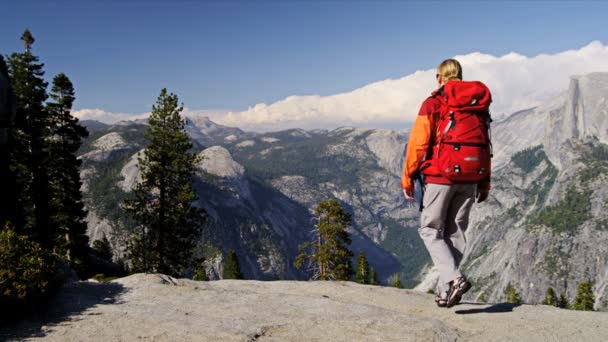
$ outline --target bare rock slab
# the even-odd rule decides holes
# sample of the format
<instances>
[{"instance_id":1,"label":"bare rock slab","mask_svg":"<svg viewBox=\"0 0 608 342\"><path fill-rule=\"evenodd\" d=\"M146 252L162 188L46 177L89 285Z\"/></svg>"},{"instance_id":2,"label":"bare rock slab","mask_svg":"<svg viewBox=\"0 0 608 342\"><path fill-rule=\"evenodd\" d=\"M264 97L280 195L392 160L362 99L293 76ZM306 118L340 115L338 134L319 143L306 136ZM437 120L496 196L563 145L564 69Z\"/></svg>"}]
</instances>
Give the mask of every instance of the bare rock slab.
<instances>
[{"instance_id":1,"label":"bare rock slab","mask_svg":"<svg viewBox=\"0 0 608 342\"><path fill-rule=\"evenodd\" d=\"M433 304L433 296L416 291L364 285L349 282L312 282L280 281L268 282L229 280L202 282L173 278L156 274L138 274L106 283L79 282L68 286L58 295L46 316L38 321L30 321L0 331L0 340L57 341L363 341L512 341L516 340L537 341L599 341L608 336L608 313L568 311L546 306L501 304L462 304L450 309L438 308Z\"/></svg>"}]
</instances>

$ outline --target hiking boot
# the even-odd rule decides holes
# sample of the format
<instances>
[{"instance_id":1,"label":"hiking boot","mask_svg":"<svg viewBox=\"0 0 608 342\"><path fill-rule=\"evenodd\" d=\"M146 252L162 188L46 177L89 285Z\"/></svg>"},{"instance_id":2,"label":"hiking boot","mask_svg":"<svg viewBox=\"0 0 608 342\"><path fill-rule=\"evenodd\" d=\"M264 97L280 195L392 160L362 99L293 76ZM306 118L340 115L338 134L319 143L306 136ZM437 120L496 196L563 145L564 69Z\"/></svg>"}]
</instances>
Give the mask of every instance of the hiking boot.
<instances>
[{"instance_id":1,"label":"hiking boot","mask_svg":"<svg viewBox=\"0 0 608 342\"><path fill-rule=\"evenodd\" d=\"M438 307L447 307L448 293L447 291L443 291L435 296L435 302Z\"/></svg>"},{"instance_id":2,"label":"hiking boot","mask_svg":"<svg viewBox=\"0 0 608 342\"><path fill-rule=\"evenodd\" d=\"M471 287L471 283L467 281L465 277L460 277L451 282L450 288L446 305L447 309L459 303L462 297Z\"/></svg>"}]
</instances>

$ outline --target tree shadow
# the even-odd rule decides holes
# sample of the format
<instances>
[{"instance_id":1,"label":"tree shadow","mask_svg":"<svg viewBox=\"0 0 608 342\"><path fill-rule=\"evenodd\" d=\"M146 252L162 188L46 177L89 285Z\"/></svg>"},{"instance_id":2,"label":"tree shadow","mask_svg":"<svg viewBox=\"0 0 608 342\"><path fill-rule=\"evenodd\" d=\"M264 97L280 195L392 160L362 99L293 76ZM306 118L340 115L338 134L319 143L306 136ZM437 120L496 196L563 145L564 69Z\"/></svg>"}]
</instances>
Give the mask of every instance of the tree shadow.
<instances>
[{"instance_id":1,"label":"tree shadow","mask_svg":"<svg viewBox=\"0 0 608 342\"><path fill-rule=\"evenodd\" d=\"M58 294L53 297L45 303L41 304L25 317L21 320L8 323L6 322L0 322L0 341L19 340L37 337L43 337L53 330L53 327L82 319L83 318L75 317L81 314L87 315L86 311L98 305L121 304L120 296L126 292L126 288L121 284L109 282L104 283L82 282L76 282L68 285L61 289ZM95 315L100 313L88 313L88 315Z\"/></svg>"},{"instance_id":2,"label":"tree shadow","mask_svg":"<svg viewBox=\"0 0 608 342\"><path fill-rule=\"evenodd\" d=\"M469 309L463 310L456 310L455 313L458 314L468 314L489 313L500 313L513 312L513 309L522 305L521 303L516 304L508 303L496 303L492 304L480 303L464 303L464 302L460 304L475 305L490 305L482 308Z\"/></svg>"}]
</instances>

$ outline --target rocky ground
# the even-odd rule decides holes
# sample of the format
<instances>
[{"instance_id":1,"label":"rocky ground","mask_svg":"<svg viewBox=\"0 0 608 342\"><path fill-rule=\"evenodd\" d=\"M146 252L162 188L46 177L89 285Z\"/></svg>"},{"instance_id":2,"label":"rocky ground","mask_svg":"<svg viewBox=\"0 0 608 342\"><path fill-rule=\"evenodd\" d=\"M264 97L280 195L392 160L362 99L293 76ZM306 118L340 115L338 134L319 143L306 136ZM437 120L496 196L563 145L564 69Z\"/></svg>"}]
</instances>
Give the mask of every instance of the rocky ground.
<instances>
[{"instance_id":1,"label":"rocky ground","mask_svg":"<svg viewBox=\"0 0 608 342\"><path fill-rule=\"evenodd\" d=\"M270 282L227 280L204 282L176 279L161 275L137 274L108 283L80 282L66 287L54 300L53 309L36 319L0 330L0 340L57 341L132 341L141 340L164 341L457 341L599 341L608 336L608 314L596 312L578 312L537 305L489 304L465 303L450 309L436 308L431 295L410 290L360 285L350 282L312 282L280 281Z\"/></svg>"}]
</instances>

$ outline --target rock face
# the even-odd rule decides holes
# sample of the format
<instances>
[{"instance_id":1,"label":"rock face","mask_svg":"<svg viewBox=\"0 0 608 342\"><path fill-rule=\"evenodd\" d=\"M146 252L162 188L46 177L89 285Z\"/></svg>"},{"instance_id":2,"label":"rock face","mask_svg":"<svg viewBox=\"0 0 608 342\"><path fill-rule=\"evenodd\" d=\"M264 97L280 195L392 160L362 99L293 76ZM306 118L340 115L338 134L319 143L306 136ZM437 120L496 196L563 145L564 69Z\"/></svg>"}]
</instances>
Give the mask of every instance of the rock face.
<instances>
[{"instance_id":1,"label":"rock face","mask_svg":"<svg viewBox=\"0 0 608 342\"><path fill-rule=\"evenodd\" d=\"M198 155L202 159L198 167L210 174L224 178L241 178L244 174L244 168L233 160L229 152L224 147L216 146L206 149Z\"/></svg>"},{"instance_id":2,"label":"rock face","mask_svg":"<svg viewBox=\"0 0 608 342\"><path fill-rule=\"evenodd\" d=\"M121 135L115 132L111 132L103 136L96 140L93 144L94 150L91 151L82 156L84 158L96 161L100 161L104 160L108 158L113 154L119 153L129 147L125 140L123 139Z\"/></svg>"},{"instance_id":3,"label":"rock face","mask_svg":"<svg viewBox=\"0 0 608 342\"><path fill-rule=\"evenodd\" d=\"M205 282L176 279L162 275L149 275L137 274L108 283L75 283L62 291L43 320L24 322L20 326L0 330L0 338L8 340L75 341L132 341L137 340L178 341L458 341L599 341L608 336L608 315L601 313L569 311L547 306L500 304L461 304L450 309L436 308L431 295L409 290L361 285L350 282L307 282L281 281L269 282L228 280Z\"/></svg>"},{"instance_id":4,"label":"rock face","mask_svg":"<svg viewBox=\"0 0 608 342\"><path fill-rule=\"evenodd\" d=\"M213 122L206 116L190 114L185 116L186 124L185 128L190 135L192 137L204 146L211 146L220 144L227 140L233 140L248 135L244 132L237 128L223 126Z\"/></svg>"}]
</instances>

